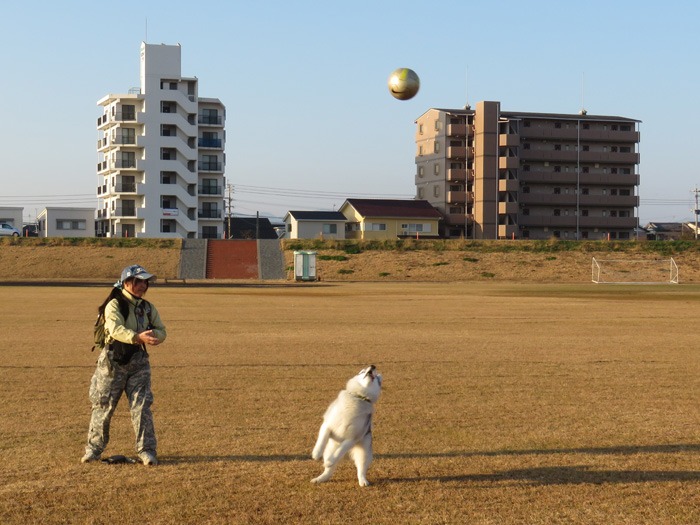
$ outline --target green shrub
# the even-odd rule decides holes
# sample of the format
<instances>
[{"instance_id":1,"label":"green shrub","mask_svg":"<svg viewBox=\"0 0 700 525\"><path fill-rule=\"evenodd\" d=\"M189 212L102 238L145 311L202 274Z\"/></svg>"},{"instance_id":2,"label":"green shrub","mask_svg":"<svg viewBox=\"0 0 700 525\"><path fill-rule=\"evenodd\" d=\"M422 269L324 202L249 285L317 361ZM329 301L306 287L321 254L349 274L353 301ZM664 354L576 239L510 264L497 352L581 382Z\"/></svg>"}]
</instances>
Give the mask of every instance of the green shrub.
<instances>
[{"instance_id":1,"label":"green shrub","mask_svg":"<svg viewBox=\"0 0 700 525\"><path fill-rule=\"evenodd\" d=\"M379 275L381 277L385 277L391 275L389 272L380 272Z\"/></svg>"},{"instance_id":2,"label":"green shrub","mask_svg":"<svg viewBox=\"0 0 700 525\"><path fill-rule=\"evenodd\" d=\"M354 270L350 269L339 269L338 272L338 274L343 274L343 275L347 274L351 274L354 273Z\"/></svg>"},{"instance_id":3,"label":"green shrub","mask_svg":"<svg viewBox=\"0 0 700 525\"><path fill-rule=\"evenodd\" d=\"M343 255L318 255L318 259L321 260L328 260L341 261L345 261L349 258Z\"/></svg>"},{"instance_id":4,"label":"green shrub","mask_svg":"<svg viewBox=\"0 0 700 525\"><path fill-rule=\"evenodd\" d=\"M487 278L491 278L495 277L495 274L490 272L482 272L481 275L482 277Z\"/></svg>"},{"instance_id":5,"label":"green shrub","mask_svg":"<svg viewBox=\"0 0 700 525\"><path fill-rule=\"evenodd\" d=\"M442 266L450 264L447 262L441 261L431 264L434 266Z\"/></svg>"},{"instance_id":6,"label":"green shrub","mask_svg":"<svg viewBox=\"0 0 700 525\"><path fill-rule=\"evenodd\" d=\"M479 261L479 259L471 257L464 257L463 260L469 262L475 263Z\"/></svg>"}]
</instances>

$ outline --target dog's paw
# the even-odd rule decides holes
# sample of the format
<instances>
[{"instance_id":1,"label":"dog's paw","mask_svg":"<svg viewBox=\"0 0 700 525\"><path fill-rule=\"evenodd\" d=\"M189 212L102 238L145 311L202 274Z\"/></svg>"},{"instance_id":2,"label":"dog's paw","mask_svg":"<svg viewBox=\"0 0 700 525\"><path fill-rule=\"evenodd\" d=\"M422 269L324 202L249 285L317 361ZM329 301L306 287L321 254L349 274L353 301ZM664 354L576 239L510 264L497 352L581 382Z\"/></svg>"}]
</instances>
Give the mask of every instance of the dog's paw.
<instances>
[{"instance_id":1,"label":"dog's paw","mask_svg":"<svg viewBox=\"0 0 700 525\"><path fill-rule=\"evenodd\" d=\"M320 476L312 479L311 478L311 483L317 484L322 483L327 480L322 476Z\"/></svg>"},{"instance_id":2,"label":"dog's paw","mask_svg":"<svg viewBox=\"0 0 700 525\"><path fill-rule=\"evenodd\" d=\"M360 479L359 482L359 486L364 487L370 486L370 482L366 479Z\"/></svg>"},{"instance_id":3,"label":"dog's paw","mask_svg":"<svg viewBox=\"0 0 700 525\"><path fill-rule=\"evenodd\" d=\"M314 450L311 456L313 460L318 460L322 459L323 455L323 452L319 450Z\"/></svg>"}]
</instances>

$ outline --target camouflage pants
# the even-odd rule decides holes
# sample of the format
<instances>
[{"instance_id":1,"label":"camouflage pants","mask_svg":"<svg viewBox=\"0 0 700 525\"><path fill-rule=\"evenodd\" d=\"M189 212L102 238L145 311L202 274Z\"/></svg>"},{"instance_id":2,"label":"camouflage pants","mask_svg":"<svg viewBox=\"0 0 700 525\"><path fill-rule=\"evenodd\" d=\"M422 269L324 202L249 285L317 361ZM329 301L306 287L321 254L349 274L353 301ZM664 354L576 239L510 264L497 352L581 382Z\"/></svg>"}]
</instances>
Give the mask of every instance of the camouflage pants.
<instances>
[{"instance_id":1,"label":"camouflage pants","mask_svg":"<svg viewBox=\"0 0 700 525\"><path fill-rule=\"evenodd\" d=\"M89 427L86 451L101 454L109 442L110 421L123 391L127 395L132 423L136 438L136 452L148 451L155 454L157 444L151 410L153 395L151 391L151 371L147 352L137 352L128 364L122 366L111 360L107 349L103 349L99 356L96 369L91 381L89 396L92 406L92 414Z\"/></svg>"}]
</instances>

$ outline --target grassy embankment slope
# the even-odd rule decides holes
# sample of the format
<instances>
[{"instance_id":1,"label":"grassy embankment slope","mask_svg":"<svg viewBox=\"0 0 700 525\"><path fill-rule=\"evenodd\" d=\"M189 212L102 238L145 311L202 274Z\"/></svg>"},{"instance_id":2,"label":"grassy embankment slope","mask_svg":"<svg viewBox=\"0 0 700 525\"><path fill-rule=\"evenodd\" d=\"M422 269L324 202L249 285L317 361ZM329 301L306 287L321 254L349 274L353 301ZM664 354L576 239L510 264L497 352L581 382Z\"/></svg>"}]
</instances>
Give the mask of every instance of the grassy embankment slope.
<instances>
[{"instance_id":1,"label":"grassy embankment slope","mask_svg":"<svg viewBox=\"0 0 700 525\"><path fill-rule=\"evenodd\" d=\"M589 282L591 278L591 258L635 261L673 258L679 266L681 283L700 283L700 244L693 241L604 242L598 241L477 241L455 240L408 240L377 241L282 240L288 277L292 277L294 250L311 250L317 253L318 276L324 281L502 281L525 282ZM137 262L165 279L178 278L181 240L151 239L74 239L2 238L0 242L0 280L114 279L124 266ZM630 272L636 265L630 264ZM658 271L665 274L662 266Z\"/></svg>"}]
</instances>

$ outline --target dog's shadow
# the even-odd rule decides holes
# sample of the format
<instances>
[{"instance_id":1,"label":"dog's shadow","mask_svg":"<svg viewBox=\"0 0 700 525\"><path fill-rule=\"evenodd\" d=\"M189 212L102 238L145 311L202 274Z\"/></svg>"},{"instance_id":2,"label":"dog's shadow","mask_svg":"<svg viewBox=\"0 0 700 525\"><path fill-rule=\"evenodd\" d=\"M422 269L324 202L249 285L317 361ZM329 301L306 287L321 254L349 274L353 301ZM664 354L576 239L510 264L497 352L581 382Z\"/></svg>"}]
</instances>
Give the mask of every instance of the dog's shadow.
<instances>
[{"instance_id":1,"label":"dog's shadow","mask_svg":"<svg viewBox=\"0 0 700 525\"><path fill-rule=\"evenodd\" d=\"M700 471L626 470L597 470L585 465L514 469L485 474L426 476L380 479L374 480L377 485L420 482L426 481L499 484L503 482L526 483L534 485L599 484L689 481L693 482L700 481ZM518 456L537 455L570 455L575 454L598 455L671 454L685 452L700 453L700 444L672 444L666 445L602 447L548 450L544 449L492 451L458 451L439 453L399 453L375 454L375 460L390 459L421 459ZM286 462L311 461L310 454L274 454L270 455L239 455L161 456L162 464L190 464L224 462L281 463Z\"/></svg>"}]
</instances>

